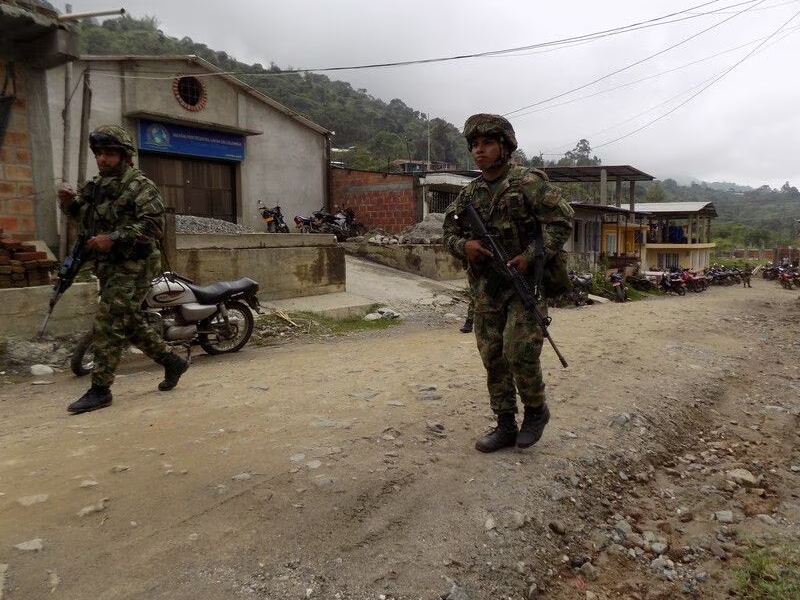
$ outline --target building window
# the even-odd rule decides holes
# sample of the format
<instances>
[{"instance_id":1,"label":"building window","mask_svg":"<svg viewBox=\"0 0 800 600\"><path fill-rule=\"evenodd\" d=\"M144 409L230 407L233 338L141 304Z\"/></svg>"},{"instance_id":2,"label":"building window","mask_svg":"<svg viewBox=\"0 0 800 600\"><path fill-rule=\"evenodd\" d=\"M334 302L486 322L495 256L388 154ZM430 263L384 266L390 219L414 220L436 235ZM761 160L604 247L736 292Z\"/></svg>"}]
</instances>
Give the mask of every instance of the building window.
<instances>
[{"instance_id":1,"label":"building window","mask_svg":"<svg viewBox=\"0 0 800 600\"><path fill-rule=\"evenodd\" d=\"M616 234L606 234L606 254L613 255L617 253L617 238Z\"/></svg>"},{"instance_id":2,"label":"building window","mask_svg":"<svg viewBox=\"0 0 800 600\"><path fill-rule=\"evenodd\" d=\"M187 110L192 111L198 111L204 108L207 98L206 91L202 83L198 78L191 76L177 77L173 82L173 92L175 97L181 106Z\"/></svg>"}]
</instances>

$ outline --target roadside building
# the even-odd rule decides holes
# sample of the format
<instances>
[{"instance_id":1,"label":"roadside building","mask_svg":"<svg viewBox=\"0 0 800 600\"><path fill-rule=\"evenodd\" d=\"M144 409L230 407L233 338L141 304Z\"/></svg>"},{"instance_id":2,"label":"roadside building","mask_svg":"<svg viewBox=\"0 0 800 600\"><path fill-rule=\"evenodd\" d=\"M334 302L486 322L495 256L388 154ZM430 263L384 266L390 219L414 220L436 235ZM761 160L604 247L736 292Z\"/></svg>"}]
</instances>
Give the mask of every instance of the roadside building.
<instances>
[{"instance_id":1,"label":"roadside building","mask_svg":"<svg viewBox=\"0 0 800 600\"><path fill-rule=\"evenodd\" d=\"M74 157L67 181L73 183L95 174L94 160L86 160L88 132L104 123L121 124L134 135L138 150L137 163L162 191L167 204L180 214L221 219L261 230L261 218L257 208L259 201L269 207L280 205L285 215L307 214L327 204L331 132L268 97L196 56L82 56L71 65L77 84L68 112L71 125L66 148ZM61 114L64 109L64 67L48 71L48 113L53 133L53 165L60 165L63 155Z\"/></svg>"}]
</instances>

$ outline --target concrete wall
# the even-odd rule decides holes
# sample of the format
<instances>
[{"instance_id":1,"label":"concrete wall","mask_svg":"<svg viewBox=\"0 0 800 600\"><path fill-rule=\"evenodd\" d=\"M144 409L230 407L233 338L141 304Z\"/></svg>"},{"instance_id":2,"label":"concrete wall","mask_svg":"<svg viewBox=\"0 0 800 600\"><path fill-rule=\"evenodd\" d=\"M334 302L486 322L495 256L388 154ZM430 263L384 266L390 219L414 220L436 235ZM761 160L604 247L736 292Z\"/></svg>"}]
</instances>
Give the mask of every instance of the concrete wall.
<instances>
[{"instance_id":1,"label":"concrete wall","mask_svg":"<svg viewBox=\"0 0 800 600\"><path fill-rule=\"evenodd\" d=\"M463 278L465 274L461 261L454 257L440 244L400 244L385 245L371 244L365 241L361 242L348 241L342 244L348 253L400 270L435 280L449 280Z\"/></svg>"},{"instance_id":2,"label":"concrete wall","mask_svg":"<svg viewBox=\"0 0 800 600\"><path fill-rule=\"evenodd\" d=\"M423 205L417 176L410 174L384 173L333 168L330 172L331 182L331 206L350 207L355 211L356 218L369 229L378 228L383 229L390 233L397 234L407 227L423 220Z\"/></svg>"},{"instance_id":3,"label":"concrete wall","mask_svg":"<svg viewBox=\"0 0 800 600\"><path fill-rule=\"evenodd\" d=\"M46 314L53 291L52 286L34 286L36 287L0 289L0 337L11 336L34 339ZM61 296L48 323L46 333L54 335L63 335L87 330L91 328L97 303L97 284L92 283L75 283Z\"/></svg>"},{"instance_id":4,"label":"concrete wall","mask_svg":"<svg viewBox=\"0 0 800 600\"><path fill-rule=\"evenodd\" d=\"M344 248L336 243L334 235L310 234L251 234L247 235L177 235L177 264L171 265L172 269L202 285L221 280L231 280L246 276L260 283L259 299L265 301L346 291ZM23 288L0 289L0 337L7 335L33 338L40 327L52 295L51 285ZM87 330L91 327L97 302L97 283L77 283L72 285L60 299L48 324L47 333L61 335Z\"/></svg>"},{"instance_id":5,"label":"concrete wall","mask_svg":"<svg viewBox=\"0 0 800 600\"><path fill-rule=\"evenodd\" d=\"M308 296L345 291L346 275L345 270L344 249L337 244L334 235L312 234L242 234L236 235L177 235L177 264L172 266L174 270L200 284L205 284L247 276L257 281L261 288L259 297L266 300Z\"/></svg>"}]
</instances>

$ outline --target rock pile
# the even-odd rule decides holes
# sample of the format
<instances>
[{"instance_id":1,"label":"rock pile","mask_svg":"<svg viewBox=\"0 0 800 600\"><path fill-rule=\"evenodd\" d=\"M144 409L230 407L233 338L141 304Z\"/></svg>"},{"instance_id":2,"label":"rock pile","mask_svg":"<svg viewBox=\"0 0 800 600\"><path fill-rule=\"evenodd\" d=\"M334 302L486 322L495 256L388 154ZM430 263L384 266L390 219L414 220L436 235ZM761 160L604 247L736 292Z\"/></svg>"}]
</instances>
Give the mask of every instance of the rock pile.
<instances>
[{"instance_id":1,"label":"rock pile","mask_svg":"<svg viewBox=\"0 0 800 600\"><path fill-rule=\"evenodd\" d=\"M383 245L406 244L442 244L442 229L444 217L444 213L430 213L420 222L410 226L405 229L398 235L392 235L380 229L373 230L365 237L369 243Z\"/></svg>"},{"instance_id":2,"label":"rock pile","mask_svg":"<svg viewBox=\"0 0 800 600\"><path fill-rule=\"evenodd\" d=\"M176 234L228 234L257 233L257 231L245 226L220 219L206 218L188 215L179 215L176 215Z\"/></svg>"}]
</instances>

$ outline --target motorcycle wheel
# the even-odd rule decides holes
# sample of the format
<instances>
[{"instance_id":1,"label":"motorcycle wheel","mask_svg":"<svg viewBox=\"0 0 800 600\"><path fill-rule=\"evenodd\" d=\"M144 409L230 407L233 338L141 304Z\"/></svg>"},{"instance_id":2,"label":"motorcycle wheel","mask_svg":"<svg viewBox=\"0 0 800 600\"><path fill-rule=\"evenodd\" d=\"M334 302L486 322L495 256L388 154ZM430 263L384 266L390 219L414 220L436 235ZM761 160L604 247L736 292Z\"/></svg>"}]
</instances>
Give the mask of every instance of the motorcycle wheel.
<instances>
[{"instance_id":1,"label":"motorcycle wheel","mask_svg":"<svg viewBox=\"0 0 800 600\"><path fill-rule=\"evenodd\" d=\"M622 285L619 285L614 288L617 301L620 302L625 302L626 295Z\"/></svg>"},{"instance_id":2,"label":"motorcycle wheel","mask_svg":"<svg viewBox=\"0 0 800 600\"><path fill-rule=\"evenodd\" d=\"M290 231L287 225L284 224L279 226L277 232L280 233L290 233Z\"/></svg>"},{"instance_id":3,"label":"motorcycle wheel","mask_svg":"<svg viewBox=\"0 0 800 600\"><path fill-rule=\"evenodd\" d=\"M75 376L81 377L90 373L93 369L94 362L93 359L93 332L90 331L80 339L76 347L73 351L70 360L70 367Z\"/></svg>"},{"instance_id":4,"label":"motorcycle wheel","mask_svg":"<svg viewBox=\"0 0 800 600\"><path fill-rule=\"evenodd\" d=\"M681 285L679 287L678 285L675 291L679 296L683 296L686 294L686 290L685 286Z\"/></svg>"},{"instance_id":5,"label":"motorcycle wheel","mask_svg":"<svg viewBox=\"0 0 800 600\"><path fill-rule=\"evenodd\" d=\"M237 300L230 300L224 303L228 313L228 321L227 325L219 313L201 326L205 331L199 335L199 345L208 355L213 355L236 352L246 345L254 331L254 319L250 308L242 302Z\"/></svg>"}]
</instances>

